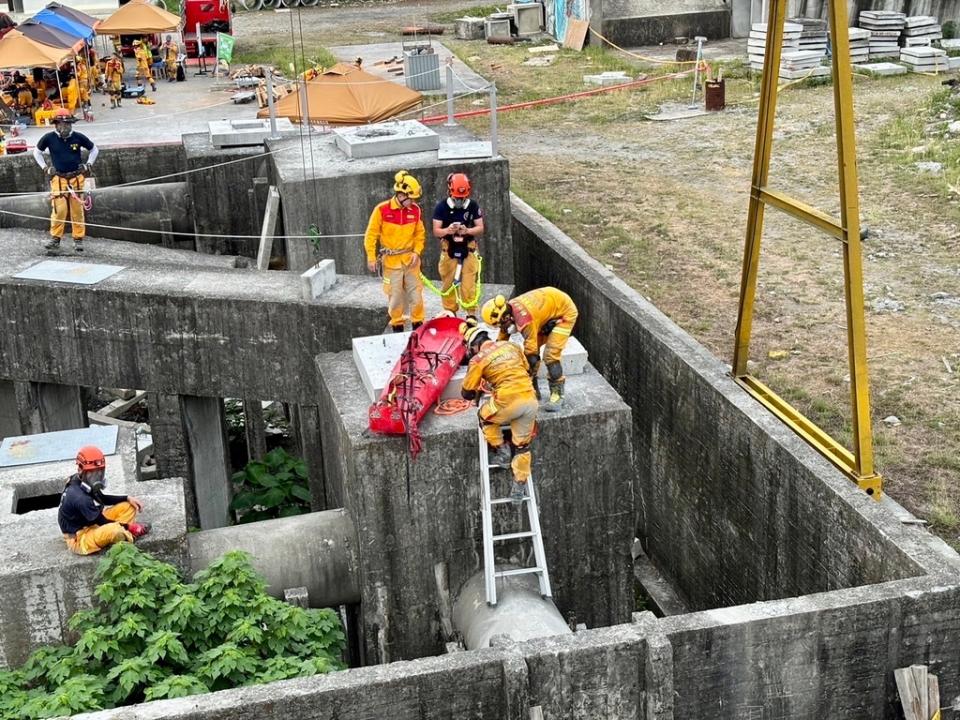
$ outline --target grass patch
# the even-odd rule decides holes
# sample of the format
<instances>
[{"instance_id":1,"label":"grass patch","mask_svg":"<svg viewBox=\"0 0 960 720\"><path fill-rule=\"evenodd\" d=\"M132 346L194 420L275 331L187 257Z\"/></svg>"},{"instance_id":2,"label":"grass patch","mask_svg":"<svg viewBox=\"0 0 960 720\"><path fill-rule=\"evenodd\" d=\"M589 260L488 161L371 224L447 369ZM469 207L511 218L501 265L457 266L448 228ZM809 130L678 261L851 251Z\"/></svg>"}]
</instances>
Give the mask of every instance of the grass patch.
<instances>
[{"instance_id":1,"label":"grass patch","mask_svg":"<svg viewBox=\"0 0 960 720\"><path fill-rule=\"evenodd\" d=\"M303 54L288 46L278 45L268 45L246 41L238 40L234 54L233 64L254 64L271 65L286 74L290 74L290 65L294 66L295 70L294 74L300 73L307 67L319 66L328 68L336 64L337 60L325 47L317 46L310 48L306 48Z\"/></svg>"},{"instance_id":2,"label":"grass patch","mask_svg":"<svg viewBox=\"0 0 960 720\"><path fill-rule=\"evenodd\" d=\"M464 17L479 17L484 18L495 12L505 11L506 3L502 5L488 5L449 11L433 14L429 16L430 20L437 23L452 23L458 19Z\"/></svg>"}]
</instances>

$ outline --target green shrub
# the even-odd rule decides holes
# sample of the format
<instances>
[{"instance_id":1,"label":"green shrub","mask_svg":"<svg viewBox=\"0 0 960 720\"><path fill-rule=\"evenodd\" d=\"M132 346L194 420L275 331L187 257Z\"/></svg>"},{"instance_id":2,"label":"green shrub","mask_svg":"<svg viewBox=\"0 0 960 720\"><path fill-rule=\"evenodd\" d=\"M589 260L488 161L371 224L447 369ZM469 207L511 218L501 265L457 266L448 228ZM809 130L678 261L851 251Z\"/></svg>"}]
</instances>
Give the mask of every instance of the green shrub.
<instances>
[{"instance_id":1,"label":"green shrub","mask_svg":"<svg viewBox=\"0 0 960 720\"><path fill-rule=\"evenodd\" d=\"M343 669L344 634L337 615L331 610L304 610L265 595L265 582L252 568L246 553L230 551L186 584L174 567L139 551L134 545L125 543L112 546L97 568L96 610L75 613L68 626L80 637L73 646L62 645L39 648L19 669L0 671L0 720L35 720L98 710L156 699L178 697Z\"/></svg>"},{"instance_id":2,"label":"green shrub","mask_svg":"<svg viewBox=\"0 0 960 720\"><path fill-rule=\"evenodd\" d=\"M230 506L236 514L239 523L245 523L309 513L311 496L307 482L307 470L304 461L289 454L281 448L275 448L258 461L252 461L241 471L234 474L235 494Z\"/></svg>"}]
</instances>

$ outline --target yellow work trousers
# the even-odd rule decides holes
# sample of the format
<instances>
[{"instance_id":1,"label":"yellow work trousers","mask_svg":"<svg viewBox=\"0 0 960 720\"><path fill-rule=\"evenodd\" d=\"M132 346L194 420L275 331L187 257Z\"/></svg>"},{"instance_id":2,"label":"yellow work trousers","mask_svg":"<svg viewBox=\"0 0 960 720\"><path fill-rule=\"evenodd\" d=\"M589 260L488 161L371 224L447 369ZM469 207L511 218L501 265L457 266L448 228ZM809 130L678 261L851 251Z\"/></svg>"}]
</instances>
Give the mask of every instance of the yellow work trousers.
<instances>
[{"instance_id":1,"label":"yellow work trousers","mask_svg":"<svg viewBox=\"0 0 960 720\"><path fill-rule=\"evenodd\" d=\"M165 64L168 78L176 79L177 75L177 61L174 57L174 59L168 59Z\"/></svg>"},{"instance_id":2,"label":"yellow work trousers","mask_svg":"<svg viewBox=\"0 0 960 720\"><path fill-rule=\"evenodd\" d=\"M138 81L143 77L147 83L152 84L155 82L149 65L145 63L138 62L136 67L135 80Z\"/></svg>"},{"instance_id":3,"label":"yellow work trousers","mask_svg":"<svg viewBox=\"0 0 960 720\"><path fill-rule=\"evenodd\" d=\"M388 309L390 325L394 326L403 325L404 317L408 312L412 323L418 323L423 322L425 315L423 296L423 286L419 275L420 263L418 259L414 264L393 268L383 268L383 290L388 299Z\"/></svg>"},{"instance_id":4,"label":"yellow work trousers","mask_svg":"<svg viewBox=\"0 0 960 720\"><path fill-rule=\"evenodd\" d=\"M79 555L90 555L119 542L133 542L133 535L123 526L135 521L137 514L135 508L129 502L122 502L103 510L103 515L112 522L105 525L93 525L81 529L73 536L65 535L66 544L71 551Z\"/></svg>"},{"instance_id":5,"label":"yellow work trousers","mask_svg":"<svg viewBox=\"0 0 960 720\"><path fill-rule=\"evenodd\" d=\"M539 403L532 392L528 395L518 395L505 401L503 405L499 405L491 395L481 406L478 412L482 429L488 443L493 447L499 447L504 441L501 431L501 425L509 424L514 446L525 446L532 441L536 427L536 420Z\"/></svg>"},{"instance_id":6,"label":"yellow work trousers","mask_svg":"<svg viewBox=\"0 0 960 720\"><path fill-rule=\"evenodd\" d=\"M79 175L68 179L55 175L51 180L51 201L52 207L50 233L54 238L62 238L66 223L70 225L72 235L74 239L82 239L85 235L85 217L84 208L80 198L83 191L84 181L84 175ZM69 193L72 188L73 194Z\"/></svg>"},{"instance_id":7,"label":"yellow work trousers","mask_svg":"<svg viewBox=\"0 0 960 720\"><path fill-rule=\"evenodd\" d=\"M572 318L567 318L557 323L547 337L540 336L539 340L539 344L544 347L543 358L544 363L549 365L560 361L562 352L570 337L572 330L577 318L575 313Z\"/></svg>"},{"instance_id":8,"label":"yellow work trousers","mask_svg":"<svg viewBox=\"0 0 960 720\"><path fill-rule=\"evenodd\" d=\"M456 290L442 296L442 302L444 309L456 313L460 308L469 313L475 313L477 304L475 296L479 265L475 252L470 252L463 260L460 280L459 295L465 304L461 304L458 300ZM441 251L438 269L442 282L441 292L446 293L453 286L459 262L445 252Z\"/></svg>"}]
</instances>

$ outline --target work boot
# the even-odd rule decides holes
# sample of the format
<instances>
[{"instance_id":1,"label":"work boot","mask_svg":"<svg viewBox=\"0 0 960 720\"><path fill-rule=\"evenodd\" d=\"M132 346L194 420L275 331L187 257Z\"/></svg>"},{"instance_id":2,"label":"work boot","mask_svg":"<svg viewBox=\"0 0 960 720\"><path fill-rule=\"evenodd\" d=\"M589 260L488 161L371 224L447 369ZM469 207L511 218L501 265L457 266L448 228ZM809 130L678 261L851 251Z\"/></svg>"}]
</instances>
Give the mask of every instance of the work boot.
<instances>
[{"instance_id":1,"label":"work boot","mask_svg":"<svg viewBox=\"0 0 960 720\"><path fill-rule=\"evenodd\" d=\"M539 403L542 399L542 395L539 383L539 379L536 377L531 378L532 386L537 400Z\"/></svg>"},{"instance_id":2,"label":"work boot","mask_svg":"<svg viewBox=\"0 0 960 720\"><path fill-rule=\"evenodd\" d=\"M412 330L414 330L414 331L423 325L422 321L418 322L413 322L412 325Z\"/></svg>"},{"instance_id":3,"label":"work boot","mask_svg":"<svg viewBox=\"0 0 960 720\"><path fill-rule=\"evenodd\" d=\"M151 82L151 89L154 93L157 89L157 87L155 82Z\"/></svg>"},{"instance_id":4,"label":"work boot","mask_svg":"<svg viewBox=\"0 0 960 720\"><path fill-rule=\"evenodd\" d=\"M81 255L84 251L83 238L75 238L73 246L74 252Z\"/></svg>"},{"instance_id":5,"label":"work boot","mask_svg":"<svg viewBox=\"0 0 960 720\"><path fill-rule=\"evenodd\" d=\"M514 505L520 505L527 496L527 487L526 483L522 483L515 481L513 481L511 490L510 499Z\"/></svg>"},{"instance_id":6,"label":"work boot","mask_svg":"<svg viewBox=\"0 0 960 720\"><path fill-rule=\"evenodd\" d=\"M402 324L398 325L391 325L391 328L394 333L399 333L404 332L404 326L405 325Z\"/></svg>"},{"instance_id":7,"label":"work boot","mask_svg":"<svg viewBox=\"0 0 960 720\"><path fill-rule=\"evenodd\" d=\"M45 241L43 246L46 251L50 254L58 254L60 249L61 238L57 237L52 237Z\"/></svg>"},{"instance_id":8,"label":"work boot","mask_svg":"<svg viewBox=\"0 0 960 720\"><path fill-rule=\"evenodd\" d=\"M511 459L511 452L509 446L505 443L496 447L488 446L488 466L495 466L506 467L510 465Z\"/></svg>"},{"instance_id":9,"label":"work boot","mask_svg":"<svg viewBox=\"0 0 960 720\"><path fill-rule=\"evenodd\" d=\"M144 536L150 532L152 526L148 523L127 523L127 529L135 539Z\"/></svg>"},{"instance_id":10,"label":"work boot","mask_svg":"<svg viewBox=\"0 0 960 720\"><path fill-rule=\"evenodd\" d=\"M560 410L563 404L564 388L563 383L550 383L550 396L547 404L545 410L549 412L555 412Z\"/></svg>"}]
</instances>

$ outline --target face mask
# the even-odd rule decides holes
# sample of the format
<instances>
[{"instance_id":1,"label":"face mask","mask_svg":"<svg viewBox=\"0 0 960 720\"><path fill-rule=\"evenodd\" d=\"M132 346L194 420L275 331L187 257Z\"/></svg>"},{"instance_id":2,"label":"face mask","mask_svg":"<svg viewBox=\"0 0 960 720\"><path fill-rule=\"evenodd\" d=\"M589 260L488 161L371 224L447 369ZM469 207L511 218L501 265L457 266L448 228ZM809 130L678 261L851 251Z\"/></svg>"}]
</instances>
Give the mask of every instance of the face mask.
<instances>
[{"instance_id":1,"label":"face mask","mask_svg":"<svg viewBox=\"0 0 960 720\"><path fill-rule=\"evenodd\" d=\"M452 204L455 209L461 209L465 208L468 201L468 198L451 198Z\"/></svg>"},{"instance_id":2,"label":"face mask","mask_svg":"<svg viewBox=\"0 0 960 720\"><path fill-rule=\"evenodd\" d=\"M62 124L56 128L58 134L62 139L66 139L71 133L71 128L69 124Z\"/></svg>"}]
</instances>

